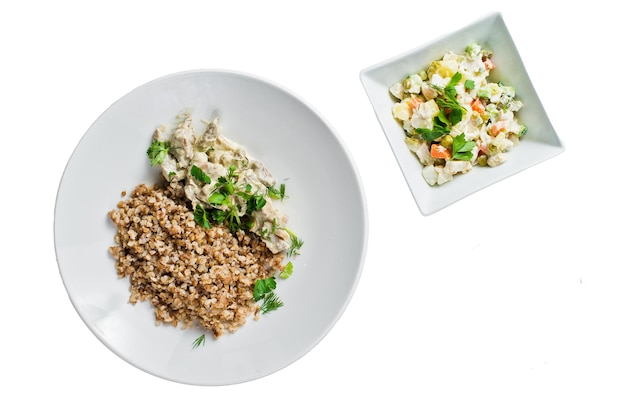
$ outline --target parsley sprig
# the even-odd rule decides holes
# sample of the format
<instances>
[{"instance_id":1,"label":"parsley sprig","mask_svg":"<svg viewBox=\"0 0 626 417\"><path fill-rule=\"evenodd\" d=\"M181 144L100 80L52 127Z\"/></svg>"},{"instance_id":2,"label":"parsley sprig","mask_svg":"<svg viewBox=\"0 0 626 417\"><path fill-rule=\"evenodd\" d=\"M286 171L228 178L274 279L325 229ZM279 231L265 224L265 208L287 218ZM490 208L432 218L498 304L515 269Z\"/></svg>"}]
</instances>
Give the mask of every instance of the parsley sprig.
<instances>
[{"instance_id":1,"label":"parsley sprig","mask_svg":"<svg viewBox=\"0 0 626 417\"><path fill-rule=\"evenodd\" d=\"M211 227L209 219L209 214L201 204L196 204L194 211L194 219L198 225L202 226L203 228L210 229Z\"/></svg>"},{"instance_id":2,"label":"parsley sprig","mask_svg":"<svg viewBox=\"0 0 626 417\"><path fill-rule=\"evenodd\" d=\"M435 99L439 107L444 110L444 115L447 115L451 125L459 123L462 119L465 109L458 101L456 98L457 94L456 89L456 85L460 82L462 77L461 73L457 72L451 78L447 85L443 88L433 85L433 87L441 93Z\"/></svg>"},{"instance_id":3,"label":"parsley sprig","mask_svg":"<svg viewBox=\"0 0 626 417\"><path fill-rule=\"evenodd\" d=\"M434 98L440 110L434 120L432 129L418 128L414 130L426 141L431 142L440 137L450 133L450 128L461 121L466 110L457 100L456 85L460 82L462 77L461 73L458 72L453 75L448 83L444 88L431 84L432 87L440 93Z\"/></svg>"},{"instance_id":4,"label":"parsley sprig","mask_svg":"<svg viewBox=\"0 0 626 417\"><path fill-rule=\"evenodd\" d=\"M171 143L168 141L163 142L158 140L154 139L148 149L147 154L150 160L152 166L158 165L163 162L171 147Z\"/></svg>"},{"instance_id":5,"label":"parsley sprig","mask_svg":"<svg viewBox=\"0 0 626 417\"><path fill-rule=\"evenodd\" d=\"M470 140L465 140L465 135L466 134L462 133L453 138L452 149L452 159L457 160L463 160L468 161L472 159L473 155L472 150L475 146L475 142Z\"/></svg>"},{"instance_id":6,"label":"parsley sprig","mask_svg":"<svg viewBox=\"0 0 626 417\"><path fill-rule=\"evenodd\" d=\"M268 278L256 280L253 291L253 297L255 301L261 300L267 294L273 291L276 287L276 279L273 277L268 277Z\"/></svg>"}]
</instances>

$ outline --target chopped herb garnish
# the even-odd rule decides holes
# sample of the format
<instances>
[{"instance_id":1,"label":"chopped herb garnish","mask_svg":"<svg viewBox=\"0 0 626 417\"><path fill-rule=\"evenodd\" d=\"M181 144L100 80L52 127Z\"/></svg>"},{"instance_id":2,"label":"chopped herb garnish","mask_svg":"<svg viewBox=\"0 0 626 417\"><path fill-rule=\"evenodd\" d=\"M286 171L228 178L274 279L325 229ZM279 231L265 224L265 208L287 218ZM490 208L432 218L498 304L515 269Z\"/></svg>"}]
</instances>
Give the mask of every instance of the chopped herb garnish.
<instances>
[{"instance_id":1,"label":"chopped herb garnish","mask_svg":"<svg viewBox=\"0 0 626 417\"><path fill-rule=\"evenodd\" d=\"M225 211L217 210L211 210L211 218L215 221L220 224L224 223L227 214Z\"/></svg>"},{"instance_id":2,"label":"chopped herb garnish","mask_svg":"<svg viewBox=\"0 0 626 417\"><path fill-rule=\"evenodd\" d=\"M268 278L256 280L253 291L253 297L255 301L259 301L261 299L267 294L273 291L276 287L276 281L274 277L270 277Z\"/></svg>"},{"instance_id":3,"label":"chopped herb garnish","mask_svg":"<svg viewBox=\"0 0 626 417\"><path fill-rule=\"evenodd\" d=\"M289 278L292 275L293 271L293 264L290 260L284 267L283 272L282 270L278 277L285 279Z\"/></svg>"},{"instance_id":4,"label":"chopped herb garnish","mask_svg":"<svg viewBox=\"0 0 626 417\"><path fill-rule=\"evenodd\" d=\"M284 183L280 184L280 185L278 189L273 186L269 186L267 189L267 193L270 198L280 200L282 201L285 197L286 187Z\"/></svg>"},{"instance_id":5,"label":"chopped herb garnish","mask_svg":"<svg viewBox=\"0 0 626 417\"><path fill-rule=\"evenodd\" d=\"M193 165L190 170L190 173L192 177L201 182L206 184L210 184L211 183L211 179L202 169L195 165Z\"/></svg>"},{"instance_id":6,"label":"chopped herb garnish","mask_svg":"<svg viewBox=\"0 0 626 417\"><path fill-rule=\"evenodd\" d=\"M171 146L170 142L162 142L157 140L153 140L150 146L147 151L147 154L151 162L152 166L162 163L169 151Z\"/></svg>"},{"instance_id":7,"label":"chopped herb garnish","mask_svg":"<svg viewBox=\"0 0 626 417\"><path fill-rule=\"evenodd\" d=\"M192 349L193 347L194 349L200 346L201 345L205 345L206 338L205 334L202 334L202 335L195 339L192 345Z\"/></svg>"},{"instance_id":8,"label":"chopped herb garnish","mask_svg":"<svg viewBox=\"0 0 626 417\"><path fill-rule=\"evenodd\" d=\"M465 84L464 82L464 87L468 90L473 90L475 86L475 84L474 80L466 79Z\"/></svg>"},{"instance_id":9,"label":"chopped herb garnish","mask_svg":"<svg viewBox=\"0 0 626 417\"><path fill-rule=\"evenodd\" d=\"M236 167L232 164L228 169L228 173L226 177L222 176L218 178L217 183L216 189L217 189L224 194L228 195L232 195L235 191L235 182L237 181L238 175L236 172Z\"/></svg>"},{"instance_id":10,"label":"chopped herb garnish","mask_svg":"<svg viewBox=\"0 0 626 417\"><path fill-rule=\"evenodd\" d=\"M262 209L266 205L266 201L262 195L254 193L254 194L245 195L247 208L245 213L249 215L254 212Z\"/></svg>"},{"instance_id":11,"label":"chopped herb garnish","mask_svg":"<svg viewBox=\"0 0 626 417\"><path fill-rule=\"evenodd\" d=\"M440 111L433 121L433 129L418 128L414 131L419 134L423 140L431 142L445 135L450 133L450 128L461 121L466 110L456 99L456 86L462 78L461 74L456 72L444 89L431 83L433 88L437 90L439 94L435 99Z\"/></svg>"},{"instance_id":12,"label":"chopped herb garnish","mask_svg":"<svg viewBox=\"0 0 626 417\"><path fill-rule=\"evenodd\" d=\"M439 118L434 118L434 124L433 129L417 128L415 130L416 133L420 134L421 138L426 141L431 142L440 137L445 135L449 133L450 131L449 127L445 124L441 123Z\"/></svg>"},{"instance_id":13,"label":"chopped herb garnish","mask_svg":"<svg viewBox=\"0 0 626 417\"><path fill-rule=\"evenodd\" d=\"M299 250L303 245L303 240L301 239L290 230L286 228L285 231L289 234L291 241L291 246L287 252L288 256L292 257L300 254Z\"/></svg>"},{"instance_id":14,"label":"chopped herb garnish","mask_svg":"<svg viewBox=\"0 0 626 417\"><path fill-rule=\"evenodd\" d=\"M226 214L225 221L230 229L234 232L240 229L241 227L241 221L237 208L233 206L231 206L226 212Z\"/></svg>"},{"instance_id":15,"label":"chopped herb garnish","mask_svg":"<svg viewBox=\"0 0 626 417\"><path fill-rule=\"evenodd\" d=\"M214 193L209 196L208 202L214 205L222 205L227 198L227 196L221 193L217 192L218 193Z\"/></svg>"},{"instance_id":16,"label":"chopped herb garnish","mask_svg":"<svg viewBox=\"0 0 626 417\"><path fill-rule=\"evenodd\" d=\"M207 216L207 212L204 207L200 204L196 204L194 211L194 219L196 223L203 227L210 230L211 226Z\"/></svg>"},{"instance_id":17,"label":"chopped herb garnish","mask_svg":"<svg viewBox=\"0 0 626 417\"><path fill-rule=\"evenodd\" d=\"M465 140L465 134L461 132L461 134L453 138L452 151L452 159L459 160L463 160L468 161L472 159L473 155L472 150L475 146L475 142Z\"/></svg>"},{"instance_id":18,"label":"chopped herb garnish","mask_svg":"<svg viewBox=\"0 0 626 417\"><path fill-rule=\"evenodd\" d=\"M460 122L466 109L457 101L456 96L457 94L455 85L460 82L462 75L457 71L451 78L448 84L443 89L437 86L432 85L440 94L435 99L436 102L440 109L440 117L447 117L451 126L452 126Z\"/></svg>"},{"instance_id":19,"label":"chopped herb garnish","mask_svg":"<svg viewBox=\"0 0 626 417\"><path fill-rule=\"evenodd\" d=\"M280 300L278 296L272 292L270 292L263 298L263 302L260 308L261 314L266 314L272 311L276 310L285 304Z\"/></svg>"},{"instance_id":20,"label":"chopped herb garnish","mask_svg":"<svg viewBox=\"0 0 626 417\"><path fill-rule=\"evenodd\" d=\"M215 188L213 192L209 197L207 201L212 207L208 210L211 212L211 218L219 223L225 223L233 232L242 228L249 230L254 227L255 222L252 216L253 213L261 210L267 202L264 196L258 192L253 192L253 188L251 184L241 184L237 182L239 176L234 165L229 167L228 174L217 179ZM240 200L236 199L237 196Z\"/></svg>"}]
</instances>

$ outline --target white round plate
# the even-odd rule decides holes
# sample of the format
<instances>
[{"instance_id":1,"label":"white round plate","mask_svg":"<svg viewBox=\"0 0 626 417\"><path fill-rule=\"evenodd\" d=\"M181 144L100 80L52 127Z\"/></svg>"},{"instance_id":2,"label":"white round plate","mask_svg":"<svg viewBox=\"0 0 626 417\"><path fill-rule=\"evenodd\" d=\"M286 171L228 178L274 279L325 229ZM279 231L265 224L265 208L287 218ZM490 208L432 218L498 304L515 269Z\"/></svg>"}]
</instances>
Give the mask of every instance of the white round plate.
<instances>
[{"instance_id":1,"label":"white round plate","mask_svg":"<svg viewBox=\"0 0 626 417\"><path fill-rule=\"evenodd\" d=\"M344 311L357 285L365 257L368 225L365 200L358 172L340 138L323 118L304 101L278 85L251 75L222 70L197 70L169 75L139 87L117 101L98 118L79 142L67 165L59 186L54 216L54 236L58 266L70 299L81 318L98 339L117 355L136 367L161 378L192 385L224 385L244 382L268 375L292 363L313 348L330 330ZM285 306L256 320L251 319L235 333L223 335L218 341L208 336L204 346L192 348L193 341L203 333L198 329L185 330L166 325L156 326L151 305L147 303L128 304L129 280L117 278L113 259L107 249L114 244L115 227L107 216L120 200L122 191L130 191L140 183L153 184L160 180L158 169L150 166L146 153L153 132L160 124L172 122L181 111L190 111L196 121L219 116L226 136L246 147L250 156L263 162L280 182L286 182L288 198L285 205L290 227L304 242L300 255L294 259L294 274L288 279L278 281L277 292Z\"/></svg>"}]
</instances>

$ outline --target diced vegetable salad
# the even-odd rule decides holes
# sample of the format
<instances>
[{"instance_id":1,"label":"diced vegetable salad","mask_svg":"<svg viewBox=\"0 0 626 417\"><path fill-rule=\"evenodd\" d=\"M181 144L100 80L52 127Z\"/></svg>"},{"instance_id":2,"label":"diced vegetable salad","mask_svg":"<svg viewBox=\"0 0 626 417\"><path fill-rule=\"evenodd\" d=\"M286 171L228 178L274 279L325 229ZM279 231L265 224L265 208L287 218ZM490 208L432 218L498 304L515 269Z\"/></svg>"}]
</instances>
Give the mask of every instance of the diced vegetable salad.
<instances>
[{"instance_id":1,"label":"diced vegetable salad","mask_svg":"<svg viewBox=\"0 0 626 417\"><path fill-rule=\"evenodd\" d=\"M390 88L390 92L396 100L392 109L393 117L401 124L406 134L405 142L409 150L415 154L423 167L422 175L429 185L434 186L451 181L454 175L468 172L476 165L494 167L506 161L508 151L519 143L527 128L517 120L516 114L524 104L517 99L514 87L490 81L489 76L494 65L491 59L493 53L473 42L460 54L448 51L441 60L432 61L427 69L409 75L403 80L393 84Z\"/></svg>"}]
</instances>

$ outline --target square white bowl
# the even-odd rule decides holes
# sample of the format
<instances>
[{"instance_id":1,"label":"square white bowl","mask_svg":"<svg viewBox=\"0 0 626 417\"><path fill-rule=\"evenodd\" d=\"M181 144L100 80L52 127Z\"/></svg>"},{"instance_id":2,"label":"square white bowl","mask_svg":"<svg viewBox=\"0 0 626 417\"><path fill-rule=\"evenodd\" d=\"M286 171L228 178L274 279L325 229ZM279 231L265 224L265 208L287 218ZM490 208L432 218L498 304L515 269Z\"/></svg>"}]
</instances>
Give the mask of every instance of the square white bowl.
<instances>
[{"instance_id":1,"label":"square white bowl","mask_svg":"<svg viewBox=\"0 0 626 417\"><path fill-rule=\"evenodd\" d=\"M407 52L362 70L360 78L386 137L421 213L426 216L438 211L475 192L563 152L564 148L551 123L524 67L522 60L500 13L493 13L461 29ZM411 73L427 68L431 61L439 59L448 51L461 52L473 41L494 52L492 59L495 66L488 79L514 86L518 97L525 105L517 114L519 121L529 128L519 145L508 151L508 161L496 167L477 167L468 173L455 176L451 182L438 186L428 186L422 175L422 166L405 144L405 132L392 115L393 100L388 88Z\"/></svg>"}]
</instances>

